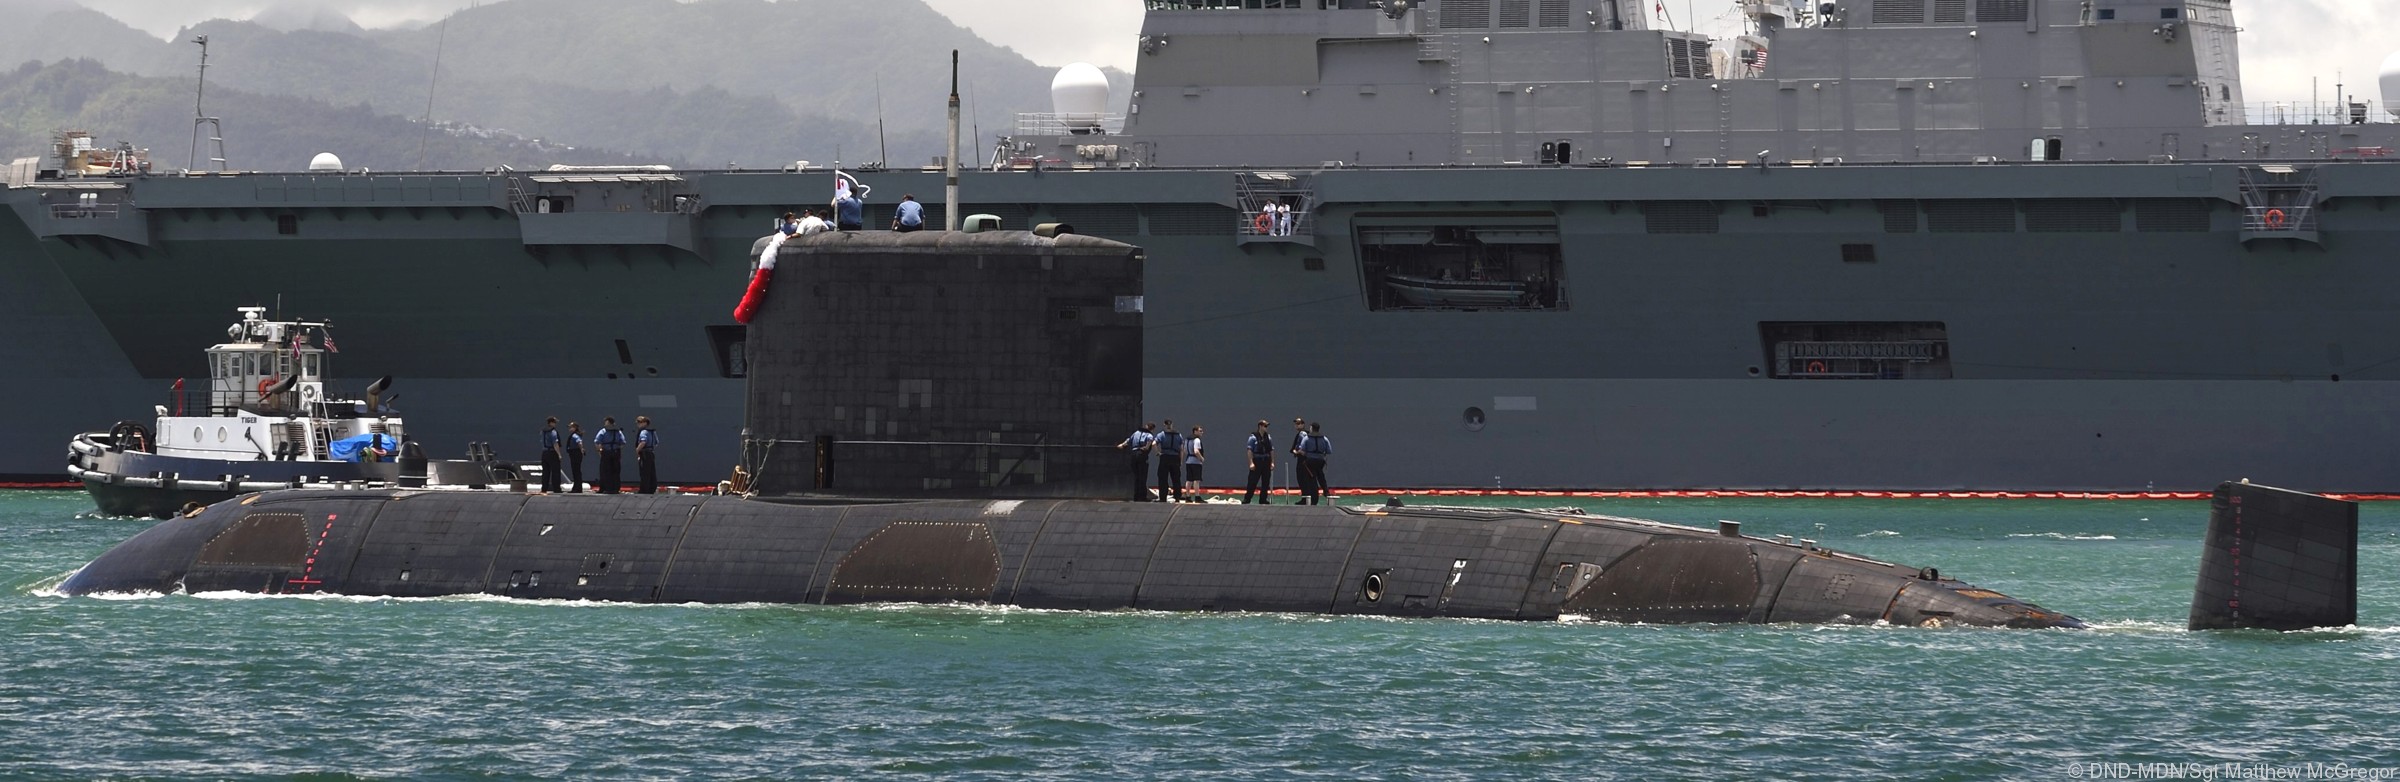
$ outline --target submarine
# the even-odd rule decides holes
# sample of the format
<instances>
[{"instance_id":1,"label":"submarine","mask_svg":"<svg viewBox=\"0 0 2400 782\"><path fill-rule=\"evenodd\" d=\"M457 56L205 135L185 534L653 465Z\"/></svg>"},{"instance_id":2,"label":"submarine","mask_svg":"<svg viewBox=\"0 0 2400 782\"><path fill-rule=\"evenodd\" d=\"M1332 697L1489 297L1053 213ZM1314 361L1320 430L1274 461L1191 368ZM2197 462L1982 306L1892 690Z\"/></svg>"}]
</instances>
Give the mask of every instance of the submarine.
<instances>
[{"instance_id":1,"label":"submarine","mask_svg":"<svg viewBox=\"0 0 2400 782\"><path fill-rule=\"evenodd\" d=\"M756 275L743 307L751 321L725 355L750 384L740 468L754 479L744 495L554 495L393 489L278 490L219 503L145 530L66 578L63 594L240 592L410 597L486 594L519 598L653 603L982 603L1047 609L1276 612L1661 623L1837 623L2030 628L2083 628L2076 618L1923 568L1898 565L1789 539L1746 536L1735 521L1707 529L1569 510L1151 503L1084 499L1122 495L1126 457L1108 446L1141 414L1142 249L1048 225L1037 231L830 233L757 245L771 288ZM2209 573L2235 568L2285 516L2338 519L2346 502L2230 483L2219 494L2253 510L2221 544L2237 558L2209 566L2192 620L2240 627L2241 578L2207 591Z\"/></svg>"}]
</instances>

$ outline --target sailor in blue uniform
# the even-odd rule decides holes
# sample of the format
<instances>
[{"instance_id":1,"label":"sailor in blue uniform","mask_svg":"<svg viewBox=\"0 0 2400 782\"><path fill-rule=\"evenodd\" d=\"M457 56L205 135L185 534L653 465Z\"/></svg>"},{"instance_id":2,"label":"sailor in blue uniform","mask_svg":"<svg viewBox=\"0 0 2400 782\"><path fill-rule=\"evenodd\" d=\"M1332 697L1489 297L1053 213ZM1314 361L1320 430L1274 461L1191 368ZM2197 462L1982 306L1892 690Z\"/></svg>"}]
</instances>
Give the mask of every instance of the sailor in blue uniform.
<instances>
[{"instance_id":1,"label":"sailor in blue uniform","mask_svg":"<svg viewBox=\"0 0 2400 782\"><path fill-rule=\"evenodd\" d=\"M658 486L656 475L655 455L658 442L658 437L647 416L636 416L637 428L635 449L640 483L637 494L655 494Z\"/></svg>"},{"instance_id":2,"label":"sailor in blue uniform","mask_svg":"<svg viewBox=\"0 0 2400 782\"><path fill-rule=\"evenodd\" d=\"M1166 419L1155 439L1153 449L1158 456L1156 471L1158 483L1158 502L1173 502L1182 500L1182 455L1186 440L1176 429L1172 419Z\"/></svg>"},{"instance_id":3,"label":"sailor in blue uniform","mask_svg":"<svg viewBox=\"0 0 2400 782\"><path fill-rule=\"evenodd\" d=\"M1330 489L1325 470L1327 460L1332 451L1330 440L1322 434L1321 423L1313 422L1308 425L1308 433L1302 438L1300 450L1301 462L1299 469L1303 476L1304 504L1321 504L1323 499L1330 496Z\"/></svg>"},{"instance_id":4,"label":"sailor in blue uniform","mask_svg":"<svg viewBox=\"0 0 2400 782\"><path fill-rule=\"evenodd\" d=\"M837 212L837 228L842 231L859 231L864 229L863 218L863 200L854 192L845 192L834 201L833 205Z\"/></svg>"},{"instance_id":5,"label":"sailor in blue uniform","mask_svg":"<svg viewBox=\"0 0 2400 782\"><path fill-rule=\"evenodd\" d=\"M565 454L571 486L570 493L582 493L585 485L584 478L585 440L581 432L579 422L569 422L568 433L565 440Z\"/></svg>"},{"instance_id":6,"label":"sailor in blue uniform","mask_svg":"<svg viewBox=\"0 0 2400 782\"><path fill-rule=\"evenodd\" d=\"M622 449L625 443L624 433L616 427L613 417L606 417L593 441L600 451L600 473L597 483L598 492L604 494L619 494L621 486Z\"/></svg>"},{"instance_id":7,"label":"sailor in blue uniform","mask_svg":"<svg viewBox=\"0 0 2400 782\"><path fill-rule=\"evenodd\" d=\"M901 232L916 232L924 227L924 206L915 200L913 194L904 196L896 209L894 224L894 230Z\"/></svg>"},{"instance_id":8,"label":"sailor in blue uniform","mask_svg":"<svg viewBox=\"0 0 2400 782\"><path fill-rule=\"evenodd\" d=\"M1272 504L1271 499L1274 465L1274 441L1267 421L1260 419L1257 424L1256 431L1248 439L1246 445L1249 470L1243 503L1250 504L1253 497L1257 497L1260 504Z\"/></svg>"},{"instance_id":9,"label":"sailor in blue uniform","mask_svg":"<svg viewBox=\"0 0 2400 782\"><path fill-rule=\"evenodd\" d=\"M1303 498L1300 502L1305 505L1307 498L1314 496L1313 476L1307 471L1302 450L1302 446L1307 436L1305 419L1295 418L1293 421L1294 433L1288 449L1293 459L1295 478L1300 493Z\"/></svg>"},{"instance_id":10,"label":"sailor in blue uniform","mask_svg":"<svg viewBox=\"0 0 2400 782\"><path fill-rule=\"evenodd\" d=\"M1128 453L1132 476L1132 500L1138 502L1149 501L1147 488L1149 468L1149 455L1156 443L1153 423L1145 422L1142 426L1117 445L1117 449Z\"/></svg>"},{"instance_id":11,"label":"sailor in blue uniform","mask_svg":"<svg viewBox=\"0 0 2400 782\"><path fill-rule=\"evenodd\" d=\"M543 493L559 493L562 489L560 472L563 459L562 438L558 429L558 420L555 416L547 418L545 430L542 434L541 467L543 474Z\"/></svg>"}]
</instances>

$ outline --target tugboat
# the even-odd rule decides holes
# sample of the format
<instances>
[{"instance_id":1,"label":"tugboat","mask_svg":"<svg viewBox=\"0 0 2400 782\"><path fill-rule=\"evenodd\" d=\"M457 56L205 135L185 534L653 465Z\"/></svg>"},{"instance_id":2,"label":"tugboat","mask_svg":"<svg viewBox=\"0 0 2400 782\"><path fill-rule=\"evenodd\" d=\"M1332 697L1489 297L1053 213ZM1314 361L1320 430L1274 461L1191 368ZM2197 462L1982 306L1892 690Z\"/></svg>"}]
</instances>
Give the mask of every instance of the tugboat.
<instances>
[{"instance_id":1,"label":"tugboat","mask_svg":"<svg viewBox=\"0 0 2400 782\"><path fill-rule=\"evenodd\" d=\"M268 320L264 307L242 307L225 343L207 349L211 381L206 391L184 394L179 380L173 408L157 405L154 427L122 420L108 431L79 434L70 444L69 474L84 484L102 513L113 516L163 518L253 492L298 488L453 487L481 490L498 484L522 491L523 470L492 458L487 445L474 446L467 461L428 462L391 406L389 376L367 385L363 399L336 398L328 382L328 356L335 352L326 322ZM320 345L310 335L326 335Z\"/></svg>"}]
</instances>

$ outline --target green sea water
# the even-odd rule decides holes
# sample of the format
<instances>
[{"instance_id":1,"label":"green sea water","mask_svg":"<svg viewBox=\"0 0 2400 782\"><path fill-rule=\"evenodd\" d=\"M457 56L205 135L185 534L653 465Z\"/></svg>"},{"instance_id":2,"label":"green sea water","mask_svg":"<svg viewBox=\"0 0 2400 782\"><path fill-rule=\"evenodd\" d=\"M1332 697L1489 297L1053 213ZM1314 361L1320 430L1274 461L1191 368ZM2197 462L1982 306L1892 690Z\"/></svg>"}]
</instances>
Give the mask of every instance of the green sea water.
<instances>
[{"instance_id":1,"label":"green sea water","mask_svg":"<svg viewBox=\"0 0 2400 782\"><path fill-rule=\"evenodd\" d=\"M2354 779L2400 773L2400 503L2365 507L2360 628L2286 634L2184 632L2206 502L1803 500L1607 500L1584 504L1595 511L1697 524L1739 519L1751 535L1787 534L1960 577L2093 622L2088 631L1762 626L1677 627L1265 615L1054 612L975 607L642 606L447 599L262 598L219 595L110 599L56 597L47 587L149 522L87 518L88 500L70 492L0 492L0 779L395 779L918 778L939 779L2074 779L2163 772L2218 773L2338 764Z\"/></svg>"}]
</instances>

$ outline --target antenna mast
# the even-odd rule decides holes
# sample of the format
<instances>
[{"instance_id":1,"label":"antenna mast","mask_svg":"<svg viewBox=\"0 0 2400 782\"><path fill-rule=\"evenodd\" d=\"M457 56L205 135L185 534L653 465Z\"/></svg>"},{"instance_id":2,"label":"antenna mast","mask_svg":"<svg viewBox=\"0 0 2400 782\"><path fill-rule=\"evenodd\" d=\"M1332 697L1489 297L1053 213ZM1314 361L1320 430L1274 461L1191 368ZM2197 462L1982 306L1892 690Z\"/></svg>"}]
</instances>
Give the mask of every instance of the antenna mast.
<instances>
[{"instance_id":1,"label":"antenna mast","mask_svg":"<svg viewBox=\"0 0 2400 782\"><path fill-rule=\"evenodd\" d=\"M879 159L878 168L888 168L888 142L886 137L883 98L883 94L881 90L880 73L876 77L876 90L878 125Z\"/></svg>"},{"instance_id":2,"label":"antenna mast","mask_svg":"<svg viewBox=\"0 0 2400 782\"><path fill-rule=\"evenodd\" d=\"M946 177L944 222L946 231L956 231L959 226L959 176L958 157L960 137L960 114L961 104L958 83L959 55L958 50L953 50L952 85L947 104L948 116L948 152L945 156L945 173Z\"/></svg>"},{"instance_id":3,"label":"antenna mast","mask_svg":"<svg viewBox=\"0 0 2400 782\"><path fill-rule=\"evenodd\" d=\"M431 117L438 88L439 71L446 44L446 30L448 17L444 17L437 31L437 50L429 83L427 107L424 117L420 140L420 158L416 170L423 171L425 163L431 128Z\"/></svg>"},{"instance_id":4,"label":"antenna mast","mask_svg":"<svg viewBox=\"0 0 2400 782\"><path fill-rule=\"evenodd\" d=\"M199 79L195 95L195 125L193 131L190 156L187 160L186 172L198 170L198 157L202 144L202 131L205 127L211 133L206 138L215 145L214 156L210 160L217 171L224 171L226 162L220 118L207 116L204 110L205 74L208 62L208 36L202 35L194 38L192 42L200 46Z\"/></svg>"}]
</instances>

